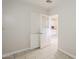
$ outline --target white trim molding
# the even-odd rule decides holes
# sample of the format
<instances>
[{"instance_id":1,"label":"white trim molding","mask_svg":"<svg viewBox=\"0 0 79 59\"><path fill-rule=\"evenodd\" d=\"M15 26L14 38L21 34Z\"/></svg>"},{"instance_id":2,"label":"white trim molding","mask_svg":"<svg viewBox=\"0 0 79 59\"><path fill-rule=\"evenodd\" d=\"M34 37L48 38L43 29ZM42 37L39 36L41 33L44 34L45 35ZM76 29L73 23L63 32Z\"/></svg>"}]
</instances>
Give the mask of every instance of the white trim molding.
<instances>
[{"instance_id":1,"label":"white trim molding","mask_svg":"<svg viewBox=\"0 0 79 59\"><path fill-rule=\"evenodd\" d=\"M59 51L69 56L74 59L76 59L76 56L73 55L66 51L62 49L58 48Z\"/></svg>"},{"instance_id":2,"label":"white trim molding","mask_svg":"<svg viewBox=\"0 0 79 59\"><path fill-rule=\"evenodd\" d=\"M12 52L8 53L2 55L3 58L6 57L14 55L21 52L32 50L31 48L26 48L28 49L23 49Z\"/></svg>"}]
</instances>

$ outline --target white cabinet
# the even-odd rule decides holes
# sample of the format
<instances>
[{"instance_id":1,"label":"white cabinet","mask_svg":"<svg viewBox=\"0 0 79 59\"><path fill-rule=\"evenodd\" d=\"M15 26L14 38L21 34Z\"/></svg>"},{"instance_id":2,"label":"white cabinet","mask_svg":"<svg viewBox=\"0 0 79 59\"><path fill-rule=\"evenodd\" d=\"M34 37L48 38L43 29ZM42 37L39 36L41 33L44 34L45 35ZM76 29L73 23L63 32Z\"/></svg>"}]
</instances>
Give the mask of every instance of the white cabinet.
<instances>
[{"instance_id":1,"label":"white cabinet","mask_svg":"<svg viewBox=\"0 0 79 59\"><path fill-rule=\"evenodd\" d=\"M49 16L45 15L39 13L33 12L31 14L30 25L31 23L30 30L31 31L30 34L31 41L30 39L31 45L31 47L32 49L40 47L41 48L42 48L48 45L48 40L46 34L47 36L47 28L49 28L49 22L48 17Z\"/></svg>"}]
</instances>

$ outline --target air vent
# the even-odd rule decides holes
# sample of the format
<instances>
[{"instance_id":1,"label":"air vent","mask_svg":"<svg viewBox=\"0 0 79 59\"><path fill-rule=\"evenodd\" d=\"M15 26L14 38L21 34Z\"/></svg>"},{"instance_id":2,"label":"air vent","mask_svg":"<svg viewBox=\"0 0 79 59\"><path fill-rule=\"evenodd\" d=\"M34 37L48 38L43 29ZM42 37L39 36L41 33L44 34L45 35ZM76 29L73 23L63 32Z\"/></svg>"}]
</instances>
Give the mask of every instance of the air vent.
<instances>
[{"instance_id":1,"label":"air vent","mask_svg":"<svg viewBox=\"0 0 79 59\"><path fill-rule=\"evenodd\" d=\"M47 3L52 3L52 1L50 0L46 0Z\"/></svg>"}]
</instances>

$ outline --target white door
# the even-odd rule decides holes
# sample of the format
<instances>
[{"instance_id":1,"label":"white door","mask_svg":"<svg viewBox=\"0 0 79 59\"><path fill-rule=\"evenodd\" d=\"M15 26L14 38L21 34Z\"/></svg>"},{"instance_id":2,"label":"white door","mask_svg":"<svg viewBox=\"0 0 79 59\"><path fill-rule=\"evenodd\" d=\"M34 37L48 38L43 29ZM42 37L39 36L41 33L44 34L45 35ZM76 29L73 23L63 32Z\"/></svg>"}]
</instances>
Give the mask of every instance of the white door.
<instances>
[{"instance_id":1,"label":"white door","mask_svg":"<svg viewBox=\"0 0 79 59\"><path fill-rule=\"evenodd\" d=\"M32 49L40 47L40 34L39 36L40 28L40 14L35 12L32 12L31 15L30 19L31 18L30 22L31 24L30 28L31 26L30 30L31 28L30 32L31 31L30 33L31 37L31 47Z\"/></svg>"},{"instance_id":2,"label":"white door","mask_svg":"<svg viewBox=\"0 0 79 59\"><path fill-rule=\"evenodd\" d=\"M46 47L48 44L47 31L48 33L49 23L48 16L46 15L42 15L41 13L41 17L40 26L40 48Z\"/></svg>"}]
</instances>

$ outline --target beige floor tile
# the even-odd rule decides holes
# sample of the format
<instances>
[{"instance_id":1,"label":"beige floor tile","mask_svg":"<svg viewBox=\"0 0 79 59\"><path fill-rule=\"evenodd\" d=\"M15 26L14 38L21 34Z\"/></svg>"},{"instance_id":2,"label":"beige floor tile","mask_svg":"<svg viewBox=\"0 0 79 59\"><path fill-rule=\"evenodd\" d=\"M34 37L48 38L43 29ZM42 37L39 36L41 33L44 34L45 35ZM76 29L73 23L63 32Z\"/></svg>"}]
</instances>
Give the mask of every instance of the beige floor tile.
<instances>
[{"instance_id":1,"label":"beige floor tile","mask_svg":"<svg viewBox=\"0 0 79 59\"><path fill-rule=\"evenodd\" d=\"M20 56L19 56L14 59L26 59L26 56L24 55Z\"/></svg>"},{"instance_id":2,"label":"beige floor tile","mask_svg":"<svg viewBox=\"0 0 79 59\"><path fill-rule=\"evenodd\" d=\"M9 56L7 57L1 59L14 59L14 56Z\"/></svg>"},{"instance_id":3,"label":"beige floor tile","mask_svg":"<svg viewBox=\"0 0 79 59\"><path fill-rule=\"evenodd\" d=\"M57 51L58 46L56 45L58 45L57 42L58 41L57 38L55 38L55 37L51 39L52 41L51 45L48 46L44 48L39 49L41 48L33 50L28 52L29 53L22 53L15 56L15 59L73 59L59 51ZM11 59L10 56L9 58L5 58L7 59Z\"/></svg>"}]
</instances>

